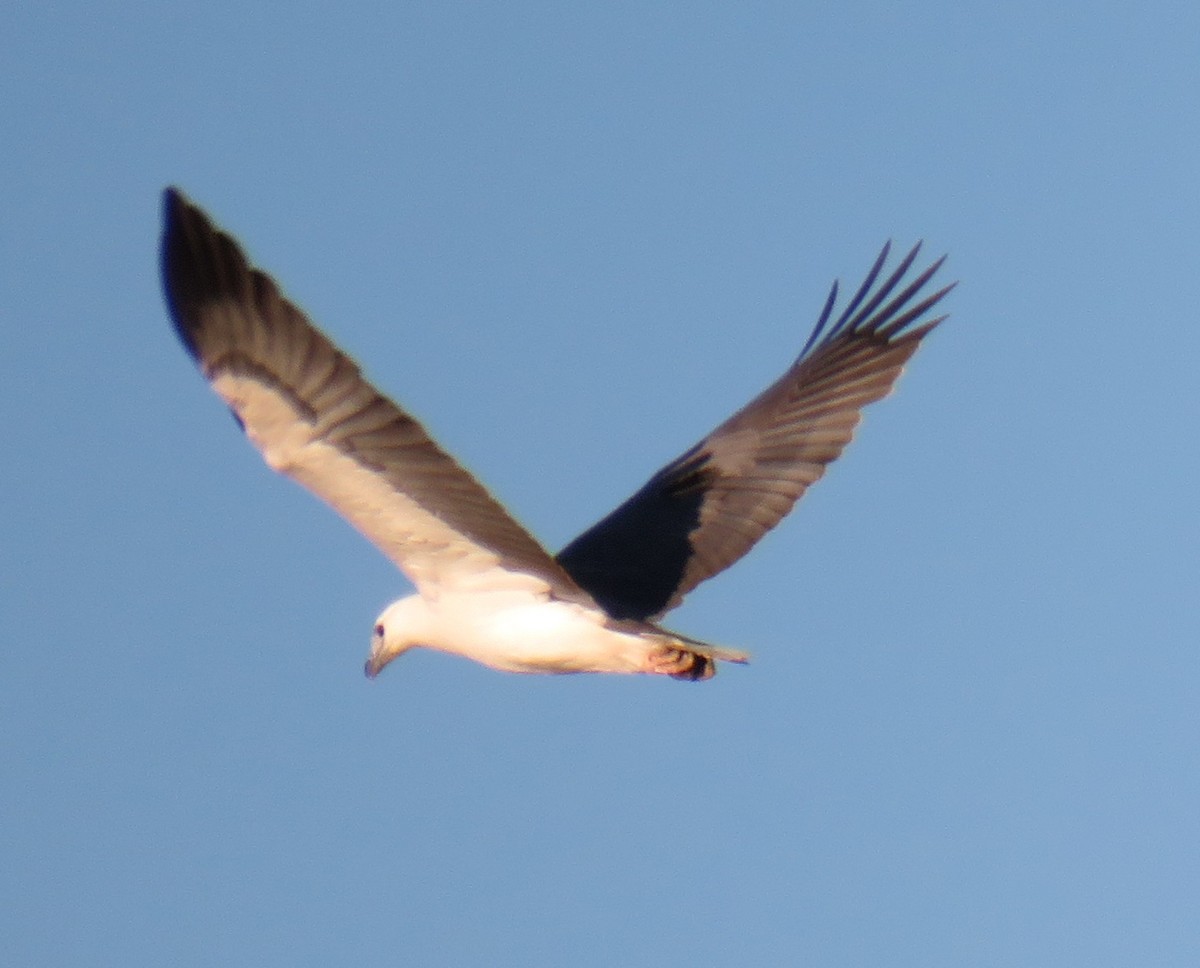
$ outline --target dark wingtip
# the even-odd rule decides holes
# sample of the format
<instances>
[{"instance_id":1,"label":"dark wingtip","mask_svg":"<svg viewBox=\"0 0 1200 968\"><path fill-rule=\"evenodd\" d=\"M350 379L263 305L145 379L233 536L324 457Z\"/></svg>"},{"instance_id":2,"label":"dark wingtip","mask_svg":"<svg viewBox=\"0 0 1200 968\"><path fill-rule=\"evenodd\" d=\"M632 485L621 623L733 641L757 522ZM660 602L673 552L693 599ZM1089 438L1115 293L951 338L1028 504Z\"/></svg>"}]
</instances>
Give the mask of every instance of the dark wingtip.
<instances>
[{"instance_id":1,"label":"dark wingtip","mask_svg":"<svg viewBox=\"0 0 1200 968\"><path fill-rule=\"evenodd\" d=\"M190 209L194 209L186 197L177 187L169 186L163 191L163 231L162 240L164 269L166 268L168 254L178 255L178 249L186 220Z\"/></svg>"},{"instance_id":2,"label":"dark wingtip","mask_svg":"<svg viewBox=\"0 0 1200 968\"><path fill-rule=\"evenodd\" d=\"M892 246L891 239L885 245L853 298L832 327L825 329L825 310L801 354L801 360L817 345L826 345L844 333L872 334L885 340L892 340L907 331L907 336L918 339L946 317L940 317L930 325L920 325L919 331L908 329L958 284L951 283L911 308L907 308L910 302L942 267L948 257L943 255L913 279L884 306L885 301L902 282L923 247L923 240L917 241L877 289L872 292Z\"/></svg>"},{"instance_id":3,"label":"dark wingtip","mask_svg":"<svg viewBox=\"0 0 1200 968\"><path fill-rule=\"evenodd\" d=\"M169 217L173 209L186 203L187 199L183 192L176 186L170 185L165 188L163 192L164 212L165 216Z\"/></svg>"},{"instance_id":4,"label":"dark wingtip","mask_svg":"<svg viewBox=\"0 0 1200 968\"><path fill-rule=\"evenodd\" d=\"M186 223L194 209L180 190L169 185L163 192L163 228L160 250L160 268L164 294L176 333L193 359L199 360L199 352L188 322L194 300L189 298L188 280L191 275L188 270L193 261Z\"/></svg>"},{"instance_id":5,"label":"dark wingtip","mask_svg":"<svg viewBox=\"0 0 1200 968\"><path fill-rule=\"evenodd\" d=\"M238 244L228 235L217 228L205 213L174 186L165 189L163 197L163 229L160 253L160 268L165 297L177 334L195 360L200 363L201 355L197 342L197 333L205 324L206 310L212 303L225 300L243 303L252 298L254 283L249 265Z\"/></svg>"}]
</instances>

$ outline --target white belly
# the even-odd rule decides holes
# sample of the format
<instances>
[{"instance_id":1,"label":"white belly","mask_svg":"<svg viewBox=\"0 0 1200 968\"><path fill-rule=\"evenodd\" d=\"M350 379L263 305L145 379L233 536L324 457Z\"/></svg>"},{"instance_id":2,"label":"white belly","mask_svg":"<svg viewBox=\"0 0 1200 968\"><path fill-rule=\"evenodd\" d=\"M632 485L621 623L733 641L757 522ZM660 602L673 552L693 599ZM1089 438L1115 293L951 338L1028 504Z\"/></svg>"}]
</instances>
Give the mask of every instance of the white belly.
<instances>
[{"instance_id":1,"label":"white belly","mask_svg":"<svg viewBox=\"0 0 1200 968\"><path fill-rule=\"evenodd\" d=\"M638 636L606 629L603 615L576 605L554 601L540 601L521 596L510 604L497 608L493 601L479 608L463 607L466 603L446 598L437 603L439 635L430 645L443 651L456 653L504 671L537 673L556 672L636 672L644 670L649 644ZM488 595L473 599L476 605L484 605Z\"/></svg>"}]
</instances>

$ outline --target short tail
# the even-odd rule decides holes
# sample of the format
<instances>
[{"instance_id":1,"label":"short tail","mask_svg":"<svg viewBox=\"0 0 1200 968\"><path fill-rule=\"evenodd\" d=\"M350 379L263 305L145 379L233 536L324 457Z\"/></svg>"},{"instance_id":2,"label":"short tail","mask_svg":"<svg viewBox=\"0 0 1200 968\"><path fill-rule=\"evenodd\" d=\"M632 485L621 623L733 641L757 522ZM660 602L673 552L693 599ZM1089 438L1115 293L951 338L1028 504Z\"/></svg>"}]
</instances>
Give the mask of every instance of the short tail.
<instances>
[{"instance_id":1,"label":"short tail","mask_svg":"<svg viewBox=\"0 0 1200 968\"><path fill-rule=\"evenodd\" d=\"M696 681L709 679L716 674L718 660L743 664L749 663L749 654L745 652L711 645L671 633L663 633L663 646L651 656L653 671L681 680Z\"/></svg>"}]
</instances>

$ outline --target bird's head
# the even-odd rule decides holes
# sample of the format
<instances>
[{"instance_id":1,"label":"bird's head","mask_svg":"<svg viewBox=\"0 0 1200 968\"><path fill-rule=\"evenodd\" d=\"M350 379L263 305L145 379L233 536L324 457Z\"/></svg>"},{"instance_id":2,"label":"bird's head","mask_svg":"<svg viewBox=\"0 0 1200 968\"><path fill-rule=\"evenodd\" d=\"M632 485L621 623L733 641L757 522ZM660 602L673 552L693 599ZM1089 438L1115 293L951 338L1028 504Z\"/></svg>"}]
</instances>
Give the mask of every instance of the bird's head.
<instances>
[{"instance_id":1,"label":"bird's head","mask_svg":"<svg viewBox=\"0 0 1200 968\"><path fill-rule=\"evenodd\" d=\"M370 653L364 669L367 678L374 678L390 662L411 648L425 644L424 632L428 625L428 607L420 595L413 595L393 603L380 614L374 626Z\"/></svg>"}]
</instances>

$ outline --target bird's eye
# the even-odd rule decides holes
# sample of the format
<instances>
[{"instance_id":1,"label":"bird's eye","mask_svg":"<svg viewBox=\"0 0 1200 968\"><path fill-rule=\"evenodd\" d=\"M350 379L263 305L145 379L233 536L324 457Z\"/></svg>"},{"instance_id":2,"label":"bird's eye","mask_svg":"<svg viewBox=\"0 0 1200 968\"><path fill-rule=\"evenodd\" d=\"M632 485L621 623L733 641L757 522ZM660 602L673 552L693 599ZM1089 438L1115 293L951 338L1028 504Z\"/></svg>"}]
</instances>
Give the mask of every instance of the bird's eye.
<instances>
[{"instance_id":1,"label":"bird's eye","mask_svg":"<svg viewBox=\"0 0 1200 968\"><path fill-rule=\"evenodd\" d=\"M374 626L374 636L378 638L382 638L384 634L384 627L381 622Z\"/></svg>"}]
</instances>

